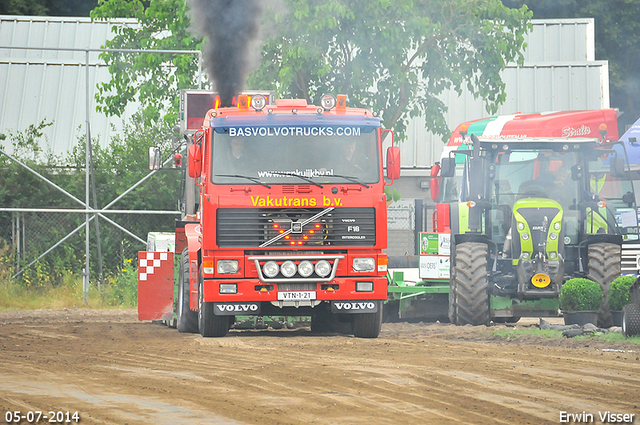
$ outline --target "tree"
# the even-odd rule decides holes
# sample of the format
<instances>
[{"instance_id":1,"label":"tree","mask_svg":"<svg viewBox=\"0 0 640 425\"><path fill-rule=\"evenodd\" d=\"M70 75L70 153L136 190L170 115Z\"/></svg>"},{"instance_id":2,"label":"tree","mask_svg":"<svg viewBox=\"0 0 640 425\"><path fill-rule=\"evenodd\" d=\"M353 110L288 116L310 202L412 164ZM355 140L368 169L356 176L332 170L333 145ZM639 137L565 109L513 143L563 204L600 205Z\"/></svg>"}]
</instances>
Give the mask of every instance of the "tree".
<instances>
[{"instance_id":1,"label":"tree","mask_svg":"<svg viewBox=\"0 0 640 425\"><path fill-rule=\"evenodd\" d=\"M88 17L90 12L97 4L99 0L0 0L0 14L17 15L32 15L65 16L84 16Z\"/></svg>"},{"instance_id":2,"label":"tree","mask_svg":"<svg viewBox=\"0 0 640 425\"><path fill-rule=\"evenodd\" d=\"M524 34L529 28L530 14L525 7L516 10L507 8L498 0L449 0L436 2L421 0L285 0L286 8L265 7L263 19L271 24L270 37L265 41L260 67L249 76L249 88L277 90L279 95L305 98L316 103L323 93L348 93L351 103L368 107L378 112L387 128L393 127L401 138L409 117L423 114L427 128L445 137L450 132L443 117L447 107L437 96L450 87L460 93L465 86L474 94L487 100L487 110L493 113L505 98L500 72L510 62L523 60ZM136 55L104 54L114 79L101 87L97 98L100 110L120 115L128 102L138 97L145 107L145 117L156 121L162 114L158 104L173 102L173 109L167 108L166 123L176 119L177 88L193 85L193 59L173 57L174 72L160 71L170 58L166 55L150 54ZM134 17L140 20L140 27L122 27L108 48L200 48L201 40L189 34L187 8L182 0L155 0L145 8L140 0L100 0L100 6L92 12L92 18Z\"/></svg>"},{"instance_id":3,"label":"tree","mask_svg":"<svg viewBox=\"0 0 640 425\"><path fill-rule=\"evenodd\" d=\"M424 115L426 128L446 138L450 132L443 116L448 107L437 97L448 88L460 93L464 86L475 96L485 98L488 112L493 113L506 97L500 73L509 62L523 62L524 35L530 28L530 14L526 7L511 9L504 7L499 0L451 0L441 1L395 0L288 0L288 9L277 14L275 35L265 42L261 67L251 75L250 84L252 88L274 88L280 96L302 97L315 102L325 93L347 93L351 104L364 105L379 113L385 127L394 129L401 139L409 117Z\"/></svg>"},{"instance_id":4,"label":"tree","mask_svg":"<svg viewBox=\"0 0 640 425\"><path fill-rule=\"evenodd\" d=\"M609 60L609 67L611 106L620 109L623 113L619 119L622 134L626 125L633 124L640 116L640 77L638 73L640 66L640 23L637 18L640 11L640 0L503 0L504 4L511 7L520 7L525 4L532 10L534 17L539 19L580 18L594 18L595 22L596 54L596 60Z\"/></svg>"},{"instance_id":5,"label":"tree","mask_svg":"<svg viewBox=\"0 0 640 425\"><path fill-rule=\"evenodd\" d=\"M178 119L179 89L197 87L197 56L184 54L132 53L105 52L100 56L107 64L112 75L111 81L99 84L96 98L98 111L111 115L121 116L127 104L136 100L141 104L145 125L152 125L162 119L169 126L174 126ZM106 20L110 18L136 18L140 25L114 26L115 37L106 43L105 48L116 49L194 50L200 50L202 39L195 36L188 30L191 22L187 14L188 8L183 0L157 0L149 2L143 2L139 0L99 0L99 6L90 13L93 20Z\"/></svg>"}]
</instances>

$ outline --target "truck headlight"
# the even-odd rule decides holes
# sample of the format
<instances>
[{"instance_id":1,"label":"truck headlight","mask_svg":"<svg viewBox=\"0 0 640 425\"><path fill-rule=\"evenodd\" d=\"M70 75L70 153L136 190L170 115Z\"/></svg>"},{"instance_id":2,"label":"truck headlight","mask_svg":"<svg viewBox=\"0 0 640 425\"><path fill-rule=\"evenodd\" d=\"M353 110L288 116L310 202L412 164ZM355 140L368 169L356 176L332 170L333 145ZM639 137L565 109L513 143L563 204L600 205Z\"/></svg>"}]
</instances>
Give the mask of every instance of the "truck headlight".
<instances>
[{"instance_id":1,"label":"truck headlight","mask_svg":"<svg viewBox=\"0 0 640 425\"><path fill-rule=\"evenodd\" d=\"M262 270L265 276L269 278L273 278L277 275L279 271L279 267L277 263L274 261L268 261L263 265Z\"/></svg>"},{"instance_id":2,"label":"truck headlight","mask_svg":"<svg viewBox=\"0 0 640 425\"><path fill-rule=\"evenodd\" d=\"M295 274L297 269L295 264L293 261L287 260L282 264L281 269L281 273L287 278L293 277Z\"/></svg>"},{"instance_id":3,"label":"truck headlight","mask_svg":"<svg viewBox=\"0 0 640 425\"><path fill-rule=\"evenodd\" d=\"M307 260L303 260L298 266L298 271L301 276L305 278L310 276L313 272L314 268L311 262Z\"/></svg>"},{"instance_id":4,"label":"truck headlight","mask_svg":"<svg viewBox=\"0 0 640 425\"><path fill-rule=\"evenodd\" d=\"M331 266L329 262L325 260L321 260L316 263L315 267L315 271L317 275L321 277L325 277L330 274L331 270Z\"/></svg>"},{"instance_id":5,"label":"truck headlight","mask_svg":"<svg viewBox=\"0 0 640 425\"><path fill-rule=\"evenodd\" d=\"M374 258L353 258L353 271L358 272L371 272L375 270L375 262Z\"/></svg>"},{"instance_id":6,"label":"truck headlight","mask_svg":"<svg viewBox=\"0 0 640 425\"><path fill-rule=\"evenodd\" d=\"M217 274L237 274L239 269L239 264L237 260L217 260Z\"/></svg>"},{"instance_id":7,"label":"truck headlight","mask_svg":"<svg viewBox=\"0 0 640 425\"><path fill-rule=\"evenodd\" d=\"M373 282L369 282L363 281L365 282L356 282L356 291L359 292L372 292L373 290Z\"/></svg>"},{"instance_id":8,"label":"truck headlight","mask_svg":"<svg viewBox=\"0 0 640 425\"><path fill-rule=\"evenodd\" d=\"M237 284L220 284L219 290L221 295L222 294L236 294L237 292Z\"/></svg>"}]
</instances>

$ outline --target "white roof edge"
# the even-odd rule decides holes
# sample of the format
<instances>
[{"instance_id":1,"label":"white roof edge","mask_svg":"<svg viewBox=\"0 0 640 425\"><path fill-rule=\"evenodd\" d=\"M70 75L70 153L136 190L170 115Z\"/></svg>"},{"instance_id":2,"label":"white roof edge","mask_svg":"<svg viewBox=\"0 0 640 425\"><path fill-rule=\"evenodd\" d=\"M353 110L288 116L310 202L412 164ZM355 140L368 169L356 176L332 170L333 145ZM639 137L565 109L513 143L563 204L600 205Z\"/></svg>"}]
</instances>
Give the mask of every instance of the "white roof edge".
<instances>
[{"instance_id":1,"label":"white roof edge","mask_svg":"<svg viewBox=\"0 0 640 425\"><path fill-rule=\"evenodd\" d=\"M608 66L608 60L597 60L593 61L587 61L547 62L526 62L522 65L512 64L507 64L505 68L516 68L549 67L579 67L602 66Z\"/></svg>"},{"instance_id":2,"label":"white roof edge","mask_svg":"<svg viewBox=\"0 0 640 425\"><path fill-rule=\"evenodd\" d=\"M532 19L531 22L533 25L550 24L590 24L595 22L595 18L568 18L564 19Z\"/></svg>"},{"instance_id":3,"label":"white roof edge","mask_svg":"<svg viewBox=\"0 0 640 425\"><path fill-rule=\"evenodd\" d=\"M21 15L0 15L0 21L44 22L66 22L95 23L119 23L123 24L128 23L138 23L138 20L134 18L112 18L105 20L97 19L93 20L89 17L67 17L45 16L41 16L29 15L25 16Z\"/></svg>"}]
</instances>

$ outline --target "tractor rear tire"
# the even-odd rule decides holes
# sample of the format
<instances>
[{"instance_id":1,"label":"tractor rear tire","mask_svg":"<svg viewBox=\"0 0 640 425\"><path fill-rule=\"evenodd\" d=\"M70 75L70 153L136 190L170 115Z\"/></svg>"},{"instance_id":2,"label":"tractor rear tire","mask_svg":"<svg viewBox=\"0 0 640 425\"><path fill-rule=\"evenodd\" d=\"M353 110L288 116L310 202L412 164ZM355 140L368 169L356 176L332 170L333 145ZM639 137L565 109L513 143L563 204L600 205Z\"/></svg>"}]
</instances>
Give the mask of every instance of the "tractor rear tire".
<instances>
[{"instance_id":1,"label":"tractor rear tire","mask_svg":"<svg viewBox=\"0 0 640 425\"><path fill-rule=\"evenodd\" d=\"M620 275L621 271L621 246L609 243L595 243L588 246L588 271L587 278L599 283L603 293L603 301L598 312L598 327L605 328L610 328L613 324L608 299L609 288L612 281Z\"/></svg>"},{"instance_id":2,"label":"tractor rear tire","mask_svg":"<svg viewBox=\"0 0 640 425\"><path fill-rule=\"evenodd\" d=\"M630 304L623 307L622 327L622 331L624 335L628 337L633 336L640 335L640 304Z\"/></svg>"},{"instance_id":3,"label":"tractor rear tire","mask_svg":"<svg viewBox=\"0 0 640 425\"><path fill-rule=\"evenodd\" d=\"M353 333L355 337L364 338L376 338L379 336L381 329L383 313L382 301L377 301L378 308L376 313L364 313L354 314L352 328Z\"/></svg>"},{"instance_id":4,"label":"tractor rear tire","mask_svg":"<svg viewBox=\"0 0 640 425\"><path fill-rule=\"evenodd\" d=\"M203 270L201 264L200 269L199 284L198 297L199 301L198 318L198 325L201 336L206 337L222 337L226 335L230 327L230 320L231 316L218 316L214 314L214 302L204 302L203 287Z\"/></svg>"},{"instance_id":5,"label":"tractor rear tire","mask_svg":"<svg viewBox=\"0 0 640 425\"><path fill-rule=\"evenodd\" d=\"M455 248L455 269L453 309L457 325L487 325L490 321L490 317L487 272L488 250L487 244L472 242L459 243Z\"/></svg>"},{"instance_id":6,"label":"tractor rear tire","mask_svg":"<svg viewBox=\"0 0 640 425\"><path fill-rule=\"evenodd\" d=\"M198 332L198 319L197 312L190 310L190 299L189 276L189 255L188 250L186 247L181 254L179 273L178 276L178 289L177 312L177 316L176 327L179 332L184 333L194 333Z\"/></svg>"}]
</instances>

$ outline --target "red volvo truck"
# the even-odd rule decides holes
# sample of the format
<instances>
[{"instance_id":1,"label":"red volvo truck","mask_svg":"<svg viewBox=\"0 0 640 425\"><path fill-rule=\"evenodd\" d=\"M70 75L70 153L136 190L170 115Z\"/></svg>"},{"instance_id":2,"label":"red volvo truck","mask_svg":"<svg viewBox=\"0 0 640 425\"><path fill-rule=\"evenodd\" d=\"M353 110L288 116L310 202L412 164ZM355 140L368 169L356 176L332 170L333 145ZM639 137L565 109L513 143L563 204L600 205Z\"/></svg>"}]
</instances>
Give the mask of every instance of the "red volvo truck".
<instances>
[{"instance_id":1,"label":"red volvo truck","mask_svg":"<svg viewBox=\"0 0 640 425\"><path fill-rule=\"evenodd\" d=\"M383 251L387 245L387 217L382 146L383 134L379 118L366 109L347 107L345 95L323 97L320 106L309 105L305 99L271 99L260 94L238 95L237 106L209 109L200 130L196 130L188 147L188 166L187 193L191 182L198 188L192 206L186 201L186 213L176 226L176 252L181 252L179 270L175 280L171 253L139 252L139 319L144 320L174 320L180 332L197 332L206 337L225 336L237 316L311 316L311 331L322 332L348 328L356 337L377 337L381 328L383 302L387 299L387 258ZM393 146L386 151L387 177L393 181L400 173L399 147Z\"/></svg>"}]
</instances>

